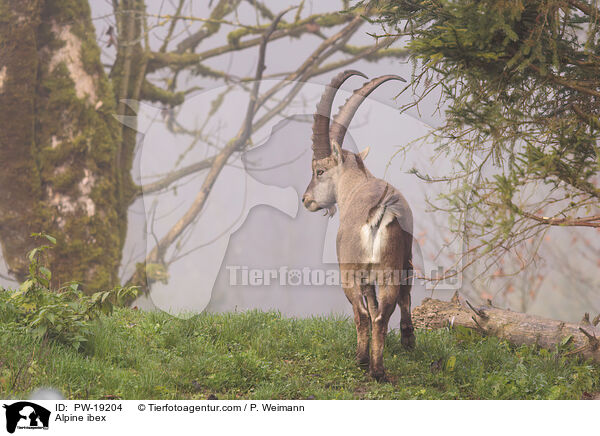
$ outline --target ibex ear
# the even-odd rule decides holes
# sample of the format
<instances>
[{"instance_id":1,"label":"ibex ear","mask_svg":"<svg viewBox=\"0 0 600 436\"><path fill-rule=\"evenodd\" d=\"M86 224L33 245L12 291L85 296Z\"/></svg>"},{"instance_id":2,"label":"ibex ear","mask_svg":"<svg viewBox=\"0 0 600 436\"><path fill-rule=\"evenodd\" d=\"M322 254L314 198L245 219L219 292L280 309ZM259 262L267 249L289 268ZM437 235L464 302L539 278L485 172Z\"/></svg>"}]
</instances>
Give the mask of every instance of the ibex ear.
<instances>
[{"instance_id":1,"label":"ibex ear","mask_svg":"<svg viewBox=\"0 0 600 436\"><path fill-rule=\"evenodd\" d=\"M331 143L332 150L332 154L336 161L337 161L338 165L343 163L343 154L341 146L334 140L332 140Z\"/></svg>"},{"instance_id":2,"label":"ibex ear","mask_svg":"<svg viewBox=\"0 0 600 436\"><path fill-rule=\"evenodd\" d=\"M362 150L362 151L358 153L359 157L364 161L366 158L370 150L370 147L366 147L366 148Z\"/></svg>"}]
</instances>

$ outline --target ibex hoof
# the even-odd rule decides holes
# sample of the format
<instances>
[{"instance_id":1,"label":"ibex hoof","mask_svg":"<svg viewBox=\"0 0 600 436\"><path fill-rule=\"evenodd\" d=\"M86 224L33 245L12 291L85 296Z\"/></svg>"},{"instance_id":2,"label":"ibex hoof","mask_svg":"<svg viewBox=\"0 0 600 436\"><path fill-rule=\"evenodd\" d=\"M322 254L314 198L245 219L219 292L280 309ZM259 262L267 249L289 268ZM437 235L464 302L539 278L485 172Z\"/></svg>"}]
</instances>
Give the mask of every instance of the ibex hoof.
<instances>
[{"instance_id":1,"label":"ibex hoof","mask_svg":"<svg viewBox=\"0 0 600 436\"><path fill-rule=\"evenodd\" d=\"M366 370L367 369L369 368L369 364L370 360L368 355L366 356L357 356L357 362L358 366Z\"/></svg>"},{"instance_id":2,"label":"ibex hoof","mask_svg":"<svg viewBox=\"0 0 600 436\"><path fill-rule=\"evenodd\" d=\"M414 349L416 345L416 339L414 333L409 333L411 334L402 335L401 338L401 344L407 349Z\"/></svg>"},{"instance_id":3,"label":"ibex hoof","mask_svg":"<svg viewBox=\"0 0 600 436\"><path fill-rule=\"evenodd\" d=\"M383 382L387 381L384 370L383 369L379 370L375 370L371 369L369 373L370 376L378 382Z\"/></svg>"}]
</instances>

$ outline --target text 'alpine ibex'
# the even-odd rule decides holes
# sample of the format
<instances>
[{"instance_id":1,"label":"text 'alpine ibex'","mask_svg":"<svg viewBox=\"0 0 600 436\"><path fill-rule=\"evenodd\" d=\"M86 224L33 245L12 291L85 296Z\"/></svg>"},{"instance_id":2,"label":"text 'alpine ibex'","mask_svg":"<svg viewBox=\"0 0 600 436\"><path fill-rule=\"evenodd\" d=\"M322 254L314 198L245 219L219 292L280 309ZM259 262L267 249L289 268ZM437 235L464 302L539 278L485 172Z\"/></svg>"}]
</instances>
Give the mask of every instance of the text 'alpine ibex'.
<instances>
[{"instance_id":1,"label":"text 'alpine ibex'","mask_svg":"<svg viewBox=\"0 0 600 436\"><path fill-rule=\"evenodd\" d=\"M338 204L340 212L340 225L337 236L337 253L343 289L353 308L357 332L357 359L360 366L368 366L371 376L378 380L384 379L383 350L389 320L397 303L401 310L401 342L406 347L413 348L415 343L410 307L410 295L412 276L411 252L412 248L412 214L408 204L400 192L386 182L373 176L365 167L363 162L368 152L368 148L357 154L342 149L343 140L348 126L359 106L370 93L387 80L405 80L398 76L388 75L376 78L357 89L341 108L330 126L331 107L337 90L345 80L354 75L367 77L358 71L350 70L341 73L333 79L323 94L314 116L312 144L313 154L311 180L302 199L304 206L312 212L326 208L326 215L333 216ZM369 332L372 338L369 351Z\"/></svg>"}]
</instances>

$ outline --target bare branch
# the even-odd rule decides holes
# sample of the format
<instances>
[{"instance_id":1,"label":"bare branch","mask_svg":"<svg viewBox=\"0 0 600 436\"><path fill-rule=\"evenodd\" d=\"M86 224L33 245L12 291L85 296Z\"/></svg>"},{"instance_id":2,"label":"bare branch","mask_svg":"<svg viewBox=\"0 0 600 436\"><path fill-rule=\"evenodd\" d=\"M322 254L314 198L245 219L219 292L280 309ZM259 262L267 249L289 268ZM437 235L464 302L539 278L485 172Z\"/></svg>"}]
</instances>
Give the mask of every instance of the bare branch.
<instances>
[{"instance_id":1,"label":"bare branch","mask_svg":"<svg viewBox=\"0 0 600 436\"><path fill-rule=\"evenodd\" d=\"M159 102L172 107L177 106L183 103L185 98L186 92L181 91L179 92L172 92L158 87L147 80L143 80L140 92L140 99L155 102Z\"/></svg>"},{"instance_id":2,"label":"bare branch","mask_svg":"<svg viewBox=\"0 0 600 436\"><path fill-rule=\"evenodd\" d=\"M173 33L178 21L178 19L173 19L170 23L169 29L165 38L159 50L159 52L165 52L170 41L172 37ZM175 16L179 16L181 13L184 3L185 5L185 0L179 0L179 3L175 13Z\"/></svg>"},{"instance_id":3,"label":"bare branch","mask_svg":"<svg viewBox=\"0 0 600 436\"><path fill-rule=\"evenodd\" d=\"M585 14L589 16L596 16L596 17L600 16L600 9L594 8L578 0L568 0L568 3L578 9Z\"/></svg>"},{"instance_id":4,"label":"bare branch","mask_svg":"<svg viewBox=\"0 0 600 436\"><path fill-rule=\"evenodd\" d=\"M153 249L146 259L146 263L162 263L164 259L164 254L168 248L191 223L202 209L211 190L216 180L222 169L231 155L245 145L252 131L251 127L257 105L257 99L263 72L265 67L265 57L267 44L279 21L283 15L293 9L293 7L283 11L278 15L264 35L259 50L259 58L256 69L256 80L252 90L246 112L245 120L236 138L230 141L214 158L212 166L203 183L192 205L187 211L159 242Z\"/></svg>"},{"instance_id":5,"label":"bare branch","mask_svg":"<svg viewBox=\"0 0 600 436\"><path fill-rule=\"evenodd\" d=\"M241 0L220 0L219 2L212 11L210 16L211 22L207 22L199 31L189 36L177 45L177 52L182 53L189 50L193 51L201 41L214 34L219 31L221 23L217 21L222 19L235 9L236 9Z\"/></svg>"},{"instance_id":6,"label":"bare branch","mask_svg":"<svg viewBox=\"0 0 600 436\"><path fill-rule=\"evenodd\" d=\"M558 218L542 217L523 211L519 212L525 216L540 223L555 226L569 226L592 227L600 228L600 215L591 216L587 217L565 218Z\"/></svg>"},{"instance_id":7,"label":"bare branch","mask_svg":"<svg viewBox=\"0 0 600 436\"><path fill-rule=\"evenodd\" d=\"M292 81L298 80L304 73L306 71L313 67L315 63L323 54L327 49L329 52L325 54L325 57L332 55L336 46L340 41L344 42L362 25L363 21L362 17L357 16L346 26L340 31L323 42L306 60L297 70L285 77L285 79L280 82L263 95L261 97L257 104L257 109L280 90Z\"/></svg>"},{"instance_id":8,"label":"bare branch","mask_svg":"<svg viewBox=\"0 0 600 436\"><path fill-rule=\"evenodd\" d=\"M139 187L134 194L132 199L134 199L141 195L147 195L161 191L169 187L173 183L184 177L198 172L211 167L214 162L214 157L210 157L202 161L190 165L170 173L163 178L155 182L149 183Z\"/></svg>"},{"instance_id":9,"label":"bare branch","mask_svg":"<svg viewBox=\"0 0 600 436\"><path fill-rule=\"evenodd\" d=\"M164 264L167 251L185 232L195 221L201 212L216 180L232 154L241 150L248 144L251 134L275 116L292 101L305 84L307 79L368 57L375 59L383 57L402 57L407 53L403 50L388 48L397 38L388 38L382 43L373 46L361 47L346 46L348 39L360 28L364 21L362 17L349 14L326 14L321 17L332 17L328 27L343 23L347 23L340 31L323 41L304 61L295 71L289 73L278 83L263 93L259 93L265 67L266 47L269 42L285 36L315 31L297 22L280 24L281 16L293 8L289 8L278 15L261 37L239 42L237 46L226 46L200 53L151 53L149 70L166 66L174 68L175 77L184 67L205 68L199 63L204 59L259 44L259 57L245 115L237 135L213 156L205 160L178 170L155 182L146 184L135 192L135 196L158 192L167 188L179 179L209 168L200 188L191 206L169 231L158 242L145 259L146 264ZM259 119L255 120L258 110L289 84L293 85L274 108L268 108L267 112ZM343 47L349 47L346 51L353 56L319 67L320 64L335 53L343 52ZM139 267L138 272L130 279L129 283L141 280ZM174 85L175 79L170 79L169 91ZM316 17L309 17L311 24ZM234 79L234 83L244 86ZM263 31L262 26L255 27Z\"/></svg>"},{"instance_id":10,"label":"bare branch","mask_svg":"<svg viewBox=\"0 0 600 436\"><path fill-rule=\"evenodd\" d=\"M395 37L387 39L383 42L377 45L365 47L353 57L341 60L324 66L320 68L311 69L298 79L290 91L271 109L254 123L252 127L252 132L256 132L284 109L300 91L308 79L326 73L335 69L341 68L358 60L366 58L380 51L393 56L398 56L401 54L395 50L386 48L399 38ZM154 193L166 189L173 183L182 178L210 167L214 161L214 156L205 160L176 171L162 179L139 188L135 193L133 198L137 198L140 195ZM294 72L286 73L287 76L291 76ZM338 39L333 37L332 41Z\"/></svg>"},{"instance_id":11,"label":"bare branch","mask_svg":"<svg viewBox=\"0 0 600 436\"><path fill-rule=\"evenodd\" d=\"M241 41L237 37L225 45L204 51L200 53L163 53L155 52L151 53L148 69L151 71L166 67L179 68L192 65L197 65L203 61L229 52L241 50L259 45L263 37L259 37ZM323 27L331 27L344 24L355 18L349 14L330 13L332 14L327 14L312 16L291 24L287 28L275 30L271 37L272 41L288 36L298 36L305 33L313 33L312 28L308 24L318 19Z\"/></svg>"}]
</instances>

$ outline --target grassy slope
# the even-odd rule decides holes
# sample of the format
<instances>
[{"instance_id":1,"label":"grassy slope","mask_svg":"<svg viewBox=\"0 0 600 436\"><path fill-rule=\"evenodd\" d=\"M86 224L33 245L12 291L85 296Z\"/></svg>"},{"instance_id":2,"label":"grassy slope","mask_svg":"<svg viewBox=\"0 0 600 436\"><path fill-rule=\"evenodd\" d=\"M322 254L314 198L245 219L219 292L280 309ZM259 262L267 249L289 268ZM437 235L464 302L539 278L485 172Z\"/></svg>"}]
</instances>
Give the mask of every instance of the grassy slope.
<instances>
[{"instance_id":1,"label":"grassy slope","mask_svg":"<svg viewBox=\"0 0 600 436\"><path fill-rule=\"evenodd\" d=\"M161 313L146 313L120 308L113 315L94 322L93 337L80 352L54 342L40 346L39 342L0 324L0 398L23 397L34 387L54 386L70 398L177 399L204 399L212 393L220 399L248 398L261 399L330 399L334 398L439 399L581 398L586 393L600 390L600 367L559 356L555 353L526 347L512 348L494 338L481 338L467 331L417 331L417 349L409 353L401 348L399 335L393 332L388 335L385 360L390 382L380 384L371 380L354 362L355 331L351 320L337 318L287 319L276 313L209 314L183 320Z\"/></svg>"}]
</instances>

